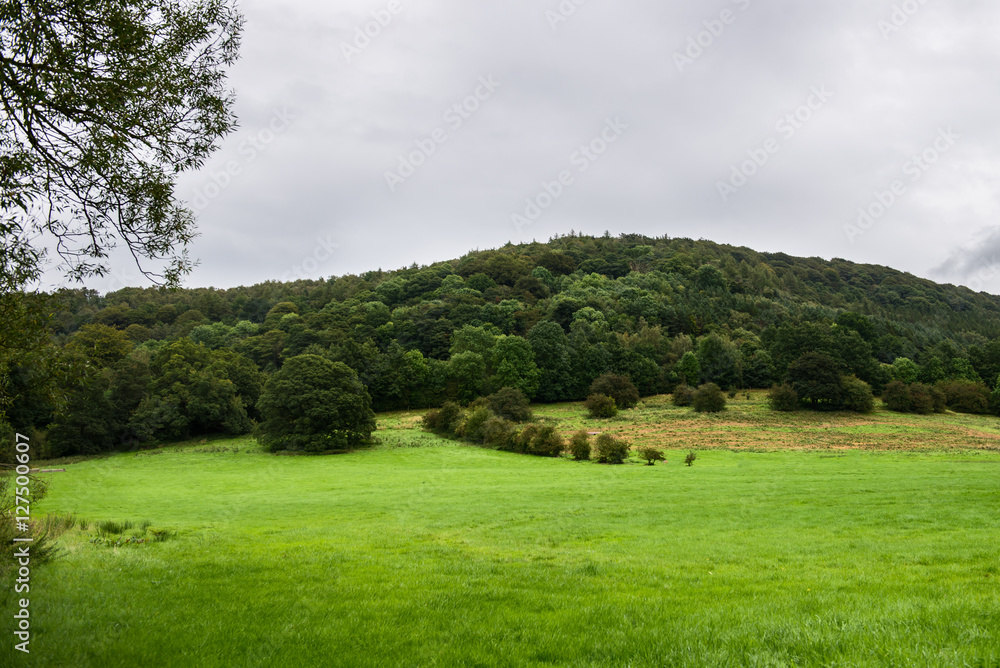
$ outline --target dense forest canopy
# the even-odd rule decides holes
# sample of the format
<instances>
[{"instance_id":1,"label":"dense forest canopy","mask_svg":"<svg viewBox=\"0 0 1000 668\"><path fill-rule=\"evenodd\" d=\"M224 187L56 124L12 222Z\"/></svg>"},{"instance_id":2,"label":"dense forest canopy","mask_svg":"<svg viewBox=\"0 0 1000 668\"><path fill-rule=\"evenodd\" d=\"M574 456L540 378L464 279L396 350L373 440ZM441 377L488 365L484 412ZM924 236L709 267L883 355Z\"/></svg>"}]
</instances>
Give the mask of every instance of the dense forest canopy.
<instances>
[{"instance_id":1,"label":"dense forest canopy","mask_svg":"<svg viewBox=\"0 0 1000 668\"><path fill-rule=\"evenodd\" d=\"M52 313L45 350L12 367L3 385L9 427L34 433L53 455L96 452L159 440L215 433L247 433L260 418L256 405L265 381L296 356L316 355L354 369L369 394L374 410L432 407L448 399L466 403L504 387L518 388L536 402L583 400L592 381L608 371L629 376L643 395L668 392L680 383L714 382L724 388L768 388L785 380L790 365L808 352L833 357L843 374L858 376L880 394L892 380L929 383L957 378L994 387L1000 374L1000 297L933 282L884 267L760 252L710 242L631 235L594 237L571 234L548 241L471 252L459 259L392 271L226 289L128 288L104 295L88 290L63 290L41 298Z\"/></svg>"}]
</instances>

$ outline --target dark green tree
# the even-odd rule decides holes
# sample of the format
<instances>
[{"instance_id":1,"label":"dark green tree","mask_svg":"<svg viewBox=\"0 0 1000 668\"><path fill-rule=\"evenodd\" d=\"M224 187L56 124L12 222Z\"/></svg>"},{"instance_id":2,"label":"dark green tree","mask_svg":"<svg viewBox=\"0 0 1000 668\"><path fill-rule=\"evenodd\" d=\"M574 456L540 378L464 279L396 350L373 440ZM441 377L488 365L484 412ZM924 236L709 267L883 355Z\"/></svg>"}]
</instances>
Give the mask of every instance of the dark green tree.
<instances>
[{"instance_id":1,"label":"dark green tree","mask_svg":"<svg viewBox=\"0 0 1000 668\"><path fill-rule=\"evenodd\" d=\"M843 401L843 386L839 366L833 358L826 354L811 352L803 355L791 364L788 369L787 381L798 395L801 400L806 402L814 409L825 409L834 410L840 407Z\"/></svg>"},{"instance_id":2,"label":"dark green tree","mask_svg":"<svg viewBox=\"0 0 1000 668\"><path fill-rule=\"evenodd\" d=\"M367 442L376 428L376 422L367 390L354 371L342 363L330 361L320 356L306 354L289 359L282 368L268 379L258 403L261 420L255 433L258 439L268 451L296 451L317 452L357 448Z\"/></svg>"},{"instance_id":3,"label":"dark green tree","mask_svg":"<svg viewBox=\"0 0 1000 668\"><path fill-rule=\"evenodd\" d=\"M637 389L628 376L607 373L602 375L593 381L589 389L589 395L600 394L606 395L612 398L619 409L626 410L633 408L638 404L640 396Z\"/></svg>"}]
</instances>

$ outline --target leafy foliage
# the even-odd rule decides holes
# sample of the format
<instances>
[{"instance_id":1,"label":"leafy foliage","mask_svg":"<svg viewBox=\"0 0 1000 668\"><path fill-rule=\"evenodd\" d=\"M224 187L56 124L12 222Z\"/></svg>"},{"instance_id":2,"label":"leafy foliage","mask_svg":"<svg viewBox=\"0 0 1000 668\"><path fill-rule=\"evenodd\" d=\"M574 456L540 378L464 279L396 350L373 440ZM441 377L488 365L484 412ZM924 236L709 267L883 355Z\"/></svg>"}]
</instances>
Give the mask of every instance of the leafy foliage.
<instances>
[{"instance_id":1,"label":"leafy foliage","mask_svg":"<svg viewBox=\"0 0 1000 668\"><path fill-rule=\"evenodd\" d=\"M768 397L768 401L772 410L784 412L792 412L798 409L800 405L798 393L788 384L776 385L770 390Z\"/></svg>"},{"instance_id":2,"label":"leafy foliage","mask_svg":"<svg viewBox=\"0 0 1000 668\"><path fill-rule=\"evenodd\" d=\"M646 465L650 466L654 466L657 461L667 461L661 449L651 446L642 446L637 449L639 456L646 461Z\"/></svg>"},{"instance_id":3,"label":"leafy foliage","mask_svg":"<svg viewBox=\"0 0 1000 668\"><path fill-rule=\"evenodd\" d=\"M532 413L529 400L520 389L504 387L487 398L487 407L496 415L512 422L526 422L532 420Z\"/></svg>"},{"instance_id":4,"label":"leafy foliage","mask_svg":"<svg viewBox=\"0 0 1000 668\"><path fill-rule=\"evenodd\" d=\"M694 393L692 400L692 405L695 411L702 413L716 413L724 411L726 407L726 399L720 387L713 383L708 383L701 386Z\"/></svg>"},{"instance_id":5,"label":"leafy foliage","mask_svg":"<svg viewBox=\"0 0 1000 668\"><path fill-rule=\"evenodd\" d=\"M631 379L626 375L608 373L602 375L593 381L590 387L590 394L605 394L613 399L617 408L623 410L634 408L638 403L640 397L637 389Z\"/></svg>"},{"instance_id":6,"label":"leafy foliage","mask_svg":"<svg viewBox=\"0 0 1000 668\"><path fill-rule=\"evenodd\" d=\"M342 363L330 361L318 356L306 354L292 358L266 382L258 404L262 419L255 433L263 446L272 452L281 450L315 452L356 448L370 440L376 425L368 392L354 371Z\"/></svg>"},{"instance_id":7,"label":"leafy foliage","mask_svg":"<svg viewBox=\"0 0 1000 668\"><path fill-rule=\"evenodd\" d=\"M584 404L589 416L596 419L604 419L616 417L618 413L618 409L614 399L606 394L592 394L587 399Z\"/></svg>"},{"instance_id":8,"label":"leafy foliage","mask_svg":"<svg viewBox=\"0 0 1000 668\"><path fill-rule=\"evenodd\" d=\"M588 432L581 430L574 433L571 437L568 446L569 452L575 460L580 461L590 460L591 456L591 447Z\"/></svg>"},{"instance_id":9,"label":"leafy foliage","mask_svg":"<svg viewBox=\"0 0 1000 668\"><path fill-rule=\"evenodd\" d=\"M602 433L596 439L593 450L593 457L598 463L617 464L623 464L628 457L630 450L630 446L628 442L624 440L616 438L606 433Z\"/></svg>"},{"instance_id":10,"label":"leafy foliage","mask_svg":"<svg viewBox=\"0 0 1000 668\"><path fill-rule=\"evenodd\" d=\"M675 387L672 397L672 401L675 406L682 407L688 407L694 404L695 389L685 384Z\"/></svg>"}]
</instances>

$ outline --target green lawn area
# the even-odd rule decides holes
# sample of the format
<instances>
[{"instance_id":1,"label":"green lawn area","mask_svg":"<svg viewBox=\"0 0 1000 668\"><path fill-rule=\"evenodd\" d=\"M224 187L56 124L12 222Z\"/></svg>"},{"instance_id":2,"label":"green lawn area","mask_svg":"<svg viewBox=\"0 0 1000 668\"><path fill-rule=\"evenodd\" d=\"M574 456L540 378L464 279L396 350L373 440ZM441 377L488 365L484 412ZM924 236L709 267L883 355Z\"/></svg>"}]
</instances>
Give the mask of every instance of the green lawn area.
<instances>
[{"instance_id":1,"label":"green lawn area","mask_svg":"<svg viewBox=\"0 0 1000 668\"><path fill-rule=\"evenodd\" d=\"M32 572L32 654L23 658L8 637L0 650L0 665L91 666L996 666L1000 664L1000 465L995 417L783 415L764 423L759 400L740 400L723 416L699 418L655 398L615 421L588 422L577 404L538 408L541 418L557 421L567 433L579 428L610 431L672 446L667 464L610 466L501 453L453 443L419 432L416 412L380 416L380 447L347 455L296 458L262 454L250 439L195 443L66 464L67 472L47 474L51 492L35 511L75 514L90 524L63 534L64 557ZM176 533L165 542L107 548L89 543L99 520L144 521ZM693 468L681 463L689 446L701 449ZM920 448L896 446L920 438Z\"/></svg>"}]
</instances>

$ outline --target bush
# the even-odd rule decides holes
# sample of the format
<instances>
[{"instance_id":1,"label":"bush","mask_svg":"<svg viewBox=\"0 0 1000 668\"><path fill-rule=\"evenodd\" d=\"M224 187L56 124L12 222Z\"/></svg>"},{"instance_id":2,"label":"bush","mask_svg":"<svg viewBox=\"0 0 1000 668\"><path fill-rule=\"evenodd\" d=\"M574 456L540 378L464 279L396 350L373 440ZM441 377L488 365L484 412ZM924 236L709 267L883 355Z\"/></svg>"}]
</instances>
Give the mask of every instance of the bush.
<instances>
[{"instance_id":1,"label":"bush","mask_svg":"<svg viewBox=\"0 0 1000 668\"><path fill-rule=\"evenodd\" d=\"M555 427L550 425L547 425L536 428L528 446L528 454L547 457L557 457L562 453L565 448L565 441L556 431Z\"/></svg>"},{"instance_id":2,"label":"bush","mask_svg":"<svg viewBox=\"0 0 1000 668\"><path fill-rule=\"evenodd\" d=\"M871 413L874 409L874 397L871 389L868 384L854 376L848 376L843 379L842 386L843 407L847 410L862 413Z\"/></svg>"},{"instance_id":3,"label":"bush","mask_svg":"<svg viewBox=\"0 0 1000 668\"><path fill-rule=\"evenodd\" d=\"M539 425L535 424L526 424L516 435L514 439L514 446L513 451L522 454L527 454L530 450L532 441L539 430Z\"/></svg>"},{"instance_id":4,"label":"bush","mask_svg":"<svg viewBox=\"0 0 1000 668\"><path fill-rule=\"evenodd\" d=\"M648 466L654 466L656 461L667 461L660 449L652 446L642 446L637 449L640 457L646 460Z\"/></svg>"},{"instance_id":5,"label":"bush","mask_svg":"<svg viewBox=\"0 0 1000 668\"><path fill-rule=\"evenodd\" d=\"M726 399L720 387L714 383L708 383L701 386L694 392L692 404L696 412L703 413L716 413L724 411L726 407Z\"/></svg>"},{"instance_id":6,"label":"bush","mask_svg":"<svg viewBox=\"0 0 1000 668\"><path fill-rule=\"evenodd\" d=\"M688 467L692 466L697 457L696 453L691 450L685 458L685 463Z\"/></svg>"},{"instance_id":7,"label":"bush","mask_svg":"<svg viewBox=\"0 0 1000 668\"><path fill-rule=\"evenodd\" d=\"M770 390L768 397L768 402L772 410L783 412L791 412L796 411L799 407L799 398L797 392L788 384L776 385Z\"/></svg>"},{"instance_id":8,"label":"bush","mask_svg":"<svg viewBox=\"0 0 1000 668\"><path fill-rule=\"evenodd\" d=\"M914 413L926 415L935 412L935 402L931 387L920 383L914 383L907 388L909 397L910 411ZM943 393L938 391L939 397L943 397Z\"/></svg>"},{"instance_id":9,"label":"bush","mask_svg":"<svg viewBox=\"0 0 1000 668\"><path fill-rule=\"evenodd\" d=\"M599 419L614 418L618 413L618 409L614 399L608 395L602 394L592 394L587 399L584 404L589 413L589 417Z\"/></svg>"},{"instance_id":10,"label":"bush","mask_svg":"<svg viewBox=\"0 0 1000 668\"><path fill-rule=\"evenodd\" d=\"M482 428L490 418L495 417L486 406L479 406L465 415L465 419L459 423L455 430L455 434L460 437L467 439L476 443L484 443Z\"/></svg>"},{"instance_id":11,"label":"bush","mask_svg":"<svg viewBox=\"0 0 1000 668\"><path fill-rule=\"evenodd\" d=\"M594 456L599 463L619 464L623 464L629 455L630 447L626 441L615 438L608 434L600 434L596 440L594 451Z\"/></svg>"},{"instance_id":12,"label":"bush","mask_svg":"<svg viewBox=\"0 0 1000 668\"><path fill-rule=\"evenodd\" d=\"M672 398L672 402L675 406L682 407L687 407L693 404L695 390L691 387L685 384L683 384L674 389Z\"/></svg>"},{"instance_id":13,"label":"bush","mask_svg":"<svg viewBox=\"0 0 1000 668\"><path fill-rule=\"evenodd\" d=\"M894 380L887 385L882 395L882 399L887 408L892 411L906 413L913 411L913 404L910 389L906 384L898 380Z\"/></svg>"},{"instance_id":14,"label":"bush","mask_svg":"<svg viewBox=\"0 0 1000 668\"><path fill-rule=\"evenodd\" d=\"M573 434L569 442L568 449L573 458L578 461L589 460L591 456L591 448L589 440L589 436L586 431L581 430Z\"/></svg>"},{"instance_id":15,"label":"bush","mask_svg":"<svg viewBox=\"0 0 1000 668\"><path fill-rule=\"evenodd\" d=\"M488 397L486 406L495 414L512 422L519 423L530 421L533 417L529 400L519 388L504 387Z\"/></svg>"},{"instance_id":16,"label":"bush","mask_svg":"<svg viewBox=\"0 0 1000 668\"><path fill-rule=\"evenodd\" d=\"M899 381L893 381L887 386L882 398L888 409L897 412L924 414L944 412L947 405L946 396L941 389L920 383L915 383L907 385Z\"/></svg>"},{"instance_id":17,"label":"bush","mask_svg":"<svg viewBox=\"0 0 1000 668\"><path fill-rule=\"evenodd\" d=\"M517 432L515 425L511 422L501 417L492 416L483 423L480 429L483 444L494 449L506 451L513 451L514 449Z\"/></svg>"},{"instance_id":18,"label":"bush","mask_svg":"<svg viewBox=\"0 0 1000 668\"><path fill-rule=\"evenodd\" d=\"M594 380L589 389L589 394L604 394L613 398L618 409L625 410L633 408L638 404L640 396L638 390L628 376L607 373Z\"/></svg>"},{"instance_id":19,"label":"bush","mask_svg":"<svg viewBox=\"0 0 1000 668\"><path fill-rule=\"evenodd\" d=\"M973 414L985 414L989 412L990 400L990 393L984 384L966 380L953 380L939 383L938 388L945 396L948 408L957 412Z\"/></svg>"},{"instance_id":20,"label":"bush","mask_svg":"<svg viewBox=\"0 0 1000 668\"><path fill-rule=\"evenodd\" d=\"M462 415L462 409L458 404L449 401L444 403L440 409L429 411L423 418L423 428L438 434L449 436L454 436L456 425Z\"/></svg>"}]
</instances>

